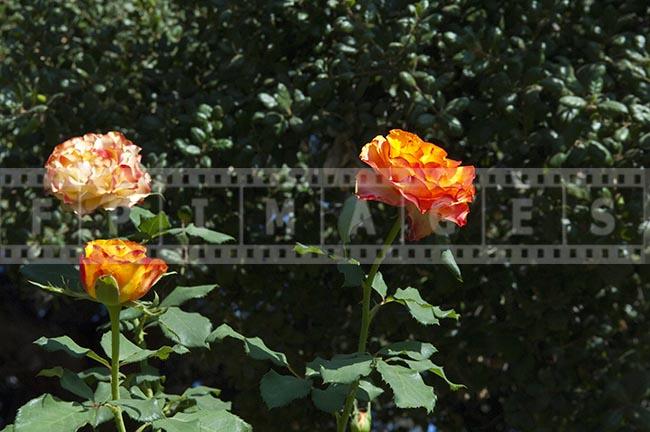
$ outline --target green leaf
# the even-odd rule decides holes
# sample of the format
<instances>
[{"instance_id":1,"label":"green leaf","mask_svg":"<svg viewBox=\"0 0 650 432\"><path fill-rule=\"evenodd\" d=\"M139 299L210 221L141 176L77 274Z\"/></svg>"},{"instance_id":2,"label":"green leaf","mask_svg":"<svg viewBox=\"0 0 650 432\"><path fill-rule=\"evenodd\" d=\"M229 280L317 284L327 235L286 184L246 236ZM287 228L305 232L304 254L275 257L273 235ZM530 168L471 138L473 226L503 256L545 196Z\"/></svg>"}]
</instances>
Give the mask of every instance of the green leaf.
<instances>
[{"instance_id":1,"label":"green leaf","mask_svg":"<svg viewBox=\"0 0 650 432\"><path fill-rule=\"evenodd\" d=\"M201 298L205 296L219 285L213 284L211 285L189 286L178 286L161 302L160 306L165 307L178 306L192 299Z\"/></svg>"},{"instance_id":2,"label":"green leaf","mask_svg":"<svg viewBox=\"0 0 650 432\"><path fill-rule=\"evenodd\" d=\"M286 113L290 113L291 111L292 100L289 92L287 88L284 84L280 83L277 87L277 92L275 98L278 104Z\"/></svg>"},{"instance_id":3,"label":"green leaf","mask_svg":"<svg viewBox=\"0 0 650 432\"><path fill-rule=\"evenodd\" d=\"M311 246L305 245L301 243L297 243L294 247L294 251L299 255L312 254L323 255L328 256L328 258L334 261L342 261L343 263L352 264L358 266L360 265L359 261L353 258L348 258L340 256L333 254L329 254L317 246Z\"/></svg>"},{"instance_id":4,"label":"green leaf","mask_svg":"<svg viewBox=\"0 0 650 432\"><path fill-rule=\"evenodd\" d=\"M432 361L428 359L420 360L412 360L399 357L393 357L385 360L388 362L401 362L406 365L410 369L419 373L429 370L434 365Z\"/></svg>"},{"instance_id":5,"label":"green leaf","mask_svg":"<svg viewBox=\"0 0 650 432\"><path fill-rule=\"evenodd\" d=\"M206 132L202 129L198 127L192 127L190 130L191 138L198 144L202 144L208 139ZM197 154L195 151L188 151L188 148L192 147L192 145L183 145L178 147L187 154L193 155L200 154L200 148L194 145L199 151Z\"/></svg>"},{"instance_id":6,"label":"green leaf","mask_svg":"<svg viewBox=\"0 0 650 432\"><path fill-rule=\"evenodd\" d=\"M198 418L190 417L189 419L187 416L183 417L178 414L171 418L166 418L154 421L152 424L153 430L163 430L167 432L201 432Z\"/></svg>"},{"instance_id":7,"label":"green leaf","mask_svg":"<svg viewBox=\"0 0 650 432\"><path fill-rule=\"evenodd\" d=\"M452 391L456 391L460 389L461 388L465 388L466 386L461 384L457 384L452 382L449 380L444 372L443 368L437 365L433 364L433 366L428 369L430 371L437 375L441 378L446 381Z\"/></svg>"},{"instance_id":8,"label":"green leaf","mask_svg":"<svg viewBox=\"0 0 650 432\"><path fill-rule=\"evenodd\" d=\"M260 93L258 96L258 100L268 109L272 109L276 107L278 105L276 100L274 97L267 93Z\"/></svg>"},{"instance_id":9,"label":"green leaf","mask_svg":"<svg viewBox=\"0 0 650 432\"><path fill-rule=\"evenodd\" d=\"M140 224L137 226L138 231L146 235L151 238L161 234L168 230L171 226L169 220L167 216L164 212L160 212L153 217L141 218Z\"/></svg>"},{"instance_id":10,"label":"green leaf","mask_svg":"<svg viewBox=\"0 0 650 432\"><path fill-rule=\"evenodd\" d=\"M99 382L96 387L93 399L93 401L101 403L103 402L107 402L112 399L111 388L111 384L108 382ZM120 387L120 397L125 399L128 395L128 393L124 387Z\"/></svg>"},{"instance_id":11,"label":"green leaf","mask_svg":"<svg viewBox=\"0 0 650 432\"><path fill-rule=\"evenodd\" d=\"M199 418L201 432L222 432L226 431L231 432L252 432L252 427L236 415L224 410L219 411L200 411L194 414L195 416Z\"/></svg>"},{"instance_id":12,"label":"green leaf","mask_svg":"<svg viewBox=\"0 0 650 432\"><path fill-rule=\"evenodd\" d=\"M399 356L404 355L415 360L422 360L430 358L437 350L433 345L429 343L410 340L406 341L398 342L385 346L377 353L386 356Z\"/></svg>"},{"instance_id":13,"label":"green leaf","mask_svg":"<svg viewBox=\"0 0 650 432\"><path fill-rule=\"evenodd\" d=\"M130 341L122 334L120 334L120 364L123 365L139 362L145 359L155 357L162 360L166 360L173 353L181 355L190 352L184 345L163 346L155 350L143 349ZM107 332L102 337L100 344L106 355L110 357L112 348L111 333Z\"/></svg>"},{"instance_id":14,"label":"green leaf","mask_svg":"<svg viewBox=\"0 0 650 432\"><path fill-rule=\"evenodd\" d=\"M15 428L13 424L8 424L10 425L6 425L0 432L15 432Z\"/></svg>"},{"instance_id":15,"label":"green leaf","mask_svg":"<svg viewBox=\"0 0 650 432\"><path fill-rule=\"evenodd\" d=\"M311 381L291 376L281 375L272 370L264 375L260 383L260 390L263 399L269 409L283 406L296 399L302 398L308 395L311 389Z\"/></svg>"},{"instance_id":16,"label":"green leaf","mask_svg":"<svg viewBox=\"0 0 650 432\"><path fill-rule=\"evenodd\" d=\"M102 424L113 420L113 413L108 406L104 405L99 405L94 401L88 401L83 403L83 406L89 411L90 419L89 423L95 428Z\"/></svg>"},{"instance_id":17,"label":"green leaf","mask_svg":"<svg viewBox=\"0 0 650 432\"><path fill-rule=\"evenodd\" d=\"M435 364L429 359L415 360L411 360L398 357L394 357L386 360L393 362L397 361L402 362L407 365L409 369L420 373L426 371L432 372L446 381L452 391L456 391L461 388L465 388L465 386L461 384L457 384L450 381L446 376L444 372L443 368Z\"/></svg>"},{"instance_id":18,"label":"green leaf","mask_svg":"<svg viewBox=\"0 0 650 432\"><path fill-rule=\"evenodd\" d=\"M403 84L410 88L415 89L417 89L417 84L415 79L412 74L406 71L403 71L399 73L399 77Z\"/></svg>"},{"instance_id":19,"label":"green leaf","mask_svg":"<svg viewBox=\"0 0 650 432\"><path fill-rule=\"evenodd\" d=\"M178 413L174 417L160 420L154 421L152 425L155 429L159 428L169 432L251 432L252 428L240 418L229 412L224 410L214 411L201 410L193 413Z\"/></svg>"},{"instance_id":20,"label":"green leaf","mask_svg":"<svg viewBox=\"0 0 650 432\"><path fill-rule=\"evenodd\" d=\"M408 308L412 316L420 323L426 325L439 324L439 318L449 318L458 319L459 315L453 310L443 310L436 306L431 305L421 298L419 291L411 287L404 289L398 289L393 297L394 299L403 304Z\"/></svg>"},{"instance_id":21,"label":"green leaf","mask_svg":"<svg viewBox=\"0 0 650 432\"><path fill-rule=\"evenodd\" d=\"M300 255L311 254L326 255L326 254L323 250L316 246L310 246L304 245L300 243L297 243L294 247L294 251Z\"/></svg>"},{"instance_id":22,"label":"green leaf","mask_svg":"<svg viewBox=\"0 0 650 432\"><path fill-rule=\"evenodd\" d=\"M185 233L190 236L199 237L208 242L214 244L221 244L232 240L233 242L234 238L226 234L215 231L202 227L197 227L193 224L189 224L185 229Z\"/></svg>"},{"instance_id":23,"label":"green leaf","mask_svg":"<svg viewBox=\"0 0 650 432\"><path fill-rule=\"evenodd\" d=\"M414 288L409 287L405 289L398 288L395 294L394 298L407 307L410 313L416 320L422 324L427 325L439 324L439 321L435 315L432 306L425 302L420 296L419 292Z\"/></svg>"},{"instance_id":24,"label":"green leaf","mask_svg":"<svg viewBox=\"0 0 650 432\"><path fill-rule=\"evenodd\" d=\"M35 341L34 343L40 346L47 351L52 352L63 351L76 358L86 356L98 362L107 367L110 367L110 363L90 349L82 347L77 344L68 336L61 336L54 338L48 338L42 337Z\"/></svg>"},{"instance_id":25,"label":"green leaf","mask_svg":"<svg viewBox=\"0 0 650 432\"><path fill-rule=\"evenodd\" d=\"M343 407L345 399L350 389L351 384L343 384L335 383L330 385L325 389L312 388L311 396L312 400L317 408L328 413L333 413L339 410ZM357 392L357 399L364 402L372 401L384 391L367 380L360 380Z\"/></svg>"},{"instance_id":26,"label":"green leaf","mask_svg":"<svg viewBox=\"0 0 650 432\"><path fill-rule=\"evenodd\" d=\"M136 207L130 208L129 217L130 219L136 229L138 228L143 219L150 219L155 217L156 215L150 211L141 207Z\"/></svg>"},{"instance_id":27,"label":"green leaf","mask_svg":"<svg viewBox=\"0 0 650 432\"><path fill-rule=\"evenodd\" d=\"M121 310L119 316L119 321L128 321L133 320L140 317L144 314L143 310L136 307L126 307ZM109 328L110 323L106 323L106 328Z\"/></svg>"},{"instance_id":28,"label":"green leaf","mask_svg":"<svg viewBox=\"0 0 650 432\"><path fill-rule=\"evenodd\" d=\"M381 296L382 300L385 299L387 292L388 288L383 278L383 276L381 272L377 272L374 278L372 285L373 290L374 290Z\"/></svg>"},{"instance_id":29,"label":"green leaf","mask_svg":"<svg viewBox=\"0 0 650 432\"><path fill-rule=\"evenodd\" d=\"M132 342L121 333L120 333L119 337L120 341L119 352L119 359L122 360L127 358L143 350L138 346ZM105 333L104 333L100 341L100 345L106 355L110 358L112 354L112 336L110 331Z\"/></svg>"},{"instance_id":30,"label":"green leaf","mask_svg":"<svg viewBox=\"0 0 650 432\"><path fill-rule=\"evenodd\" d=\"M405 367L397 365L392 365L380 360L376 364L377 371L381 374L382 378L391 388L393 392L396 406L400 408L425 408L429 413L433 410L436 401L436 397L432 388L424 383L420 374Z\"/></svg>"},{"instance_id":31,"label":"green leaf","mask_svg":"<svg viewBox=\"0 0 650 432\"><path fill-rule=\"evenodd\" d=\"M108 382L110 379L110 370L104 367L97 366L82 371L76 374L82 379L92 378L97 381L103 381Z\"/></svg>"},{"instance_id":32,"label":"green leaf","mask_svg":"<svg viewBox=\"0 0 650 432\"><path fill-rule=\"evenodd\" d=\"M451 273L458 281L463 282L462 276L460 270L450 249L446 249L441 252L441 262Z\"/></svg>"},{"instance_id":33,"label":"green leaf","mask_svg":"<svg viewBox=\"0 0 650 432\"><path fill-rule=\"evenodd\" d=\"M199 155L203 152L202 148L198 146L193 144L190 144L179 149L185 154L191 156L195 156ZM192 132L195 139L200 136L197 132L195 135L195 129L200 132L203 133L204 140L205 140L205 134L201 129L197 128L192 128Z\"/></svg>"},{"instance_id":34,"label":"green leaf","mask_svg":"<svg viewBox=\"0 0 650 432\"><path fill-rule=\"evenodd\" d=\"M146 359L155 357L161 360L167 360L172 353L180 355L188 353L190 352L185 346L178 344L171 346L163 346L155 350L143 349L125 358L120 360L120 364L123 365L139 362Z\"/></svg>"},{"instance_id":35,"label":"green leaf","mask_svg":"<svg viewBox=\"0 0 650 432\"><path fill-rule=\"evenodd\" d=\"M206 340L210 334L212 327L210 320L200 314L186 312L176 307L170 307L158 318L158 322L164 334L173 341L187 347L204 347L208 346Z\"/></svg>"},{"instance_id":36,"label":"green leaf","mask_svg":"<svg viewBox=\"0 0 650 432\"><path fill-rule=\"evenodd\" d=\"M462 124L458 118L447 113L442 113L438 118L440 122L442 122L452 136L457 137L461 136L463 133L463 128Z\"/></svg>"},{"instance_id":37,"label":"green leaf","mask_svg":"<svg viewBox=\"0 0 650 432\"><path fill-rule=\"evenodd\" d=\"M141 422L149 422L164 418L164 415L162 411L163 402L161 400L150 398L152 399L122 399L115 401L111 401L111 404L117 405L123 408L125 413L134 420Z\"/></svg>"},{"instance_id":38,"label":"green leaf","mask_svg":"<svg viewBox=\"0 0 650 432\"><path fill-rule=\"evenodd\" d=\"M227 138L221 138L215 140L213 145L211 146L215 149L218 150L224 150L232 148L234 144L232 140Z\"/></svg>"},{"instance_id":39,"label":"green leaf","mask_svg":"<svg viewBox=\"0 0 650 432\"><path fill-rule=\"evenodd\" d=\"M604 113L609 114L627 114L628 110L626 105L617 101L608 100L602 102L598 104L598 110Z\"/></svg>"},{"instance_id":40,"label":"green leaf","mask_svg":"<svg viewBox=\"0 0 650 432\"><path fill-rule=\"evenodd\" d=\"M650 125L650 107L645 106L640 104L634 104L630 106L631 112L633 118L637 121L645 125Z\"/></svg>"},{"instance_id":41,"label":"green leaf","mask_svg":"<svg viewBox=\"0 0 650 432\"><path fill-rule=\"evenodd\" d=\"M164 381L164 377L159 375L159 371L155 368L149 365L144 365L143 370L130 374L130 378L132 379L134 384L139 386L144 383L154 383Z\"/></svg>"},{"instance_id":42,"label":"green leaf","mask_svg":"<svg viewBox=\"0 0 650 432\"><path fill-rule=\"evenodd\" d=\"M563 105L567 106L571 108L575 108L577 109L585 107L587 103L583 98L575 96L565 96L560 98L559 102Z\"/></svg>"},{"instance_id":43,"label":"green leaf","mask_svg":"<svg viewBox=\"0 0 650 432\"><path fill-rule=\"evenodd\" d=\"M357 264L341 263L337 263L337 270L344 275L343 287L353 287L360 286L363 282L365 275L361 267Z\"/></svg>"},{"instance_id":44,"label":"green leaf","mask_svg":"<svg viewBox=\"0 0 650 432\"><path fill-rule=\"evenodd\" d=\"M338 355L329 360L323 360L320 365L320 373L325 383L342 383L344 384L351 383L363 376L368 376L371 372L371 367L373 359L368 353L356 353L354 354Z\"/></svg>"},{"instance_id":45,"label":"green leaf","mask_svg":"<svg viewBox=\"0 0 650 432\"><path fill-rule=\"evenodd\" d=\"M639 142L640 148L644 150L645 151L650 151L650 133L646 133L639 138Z\"/></svg>"},{"instance_id":46,"label":"green leaf","mask_svg":"<svg viewBox=\"0 0 650 432\"><path fill-rule=\"evenodd\" d=\"M320 369L322 364L327 361L327 360L320 357L316 357L315 359L307 363L305 367L305 378L312 378L320 376Z\"/></svg>"},{"instance_id":47,"label":"green leaf","mask_svg":"<svg viewBox=\"0 0 650 432\"><path fill-rule=\"evenodd\" d=\"M52 368L46 369L40 371L37 376L48 377L55 377L59 378L61 387L82 398L88 400L94 399L93 391L79 375L61 367L56 367Z\"/></svg>"},{"instance_id":48,"label":"green leaf","mask_svg":"<svg viewBox=\"0 0 650 432\"><path fill-rule=\"evenodd\" d=\"M43 395L30 401L19 409L17 414L14 428L16 432L67 432L76 431L91 421L91 413L80 404L61 401L48 394Z\"/></svg>"},{"instance_id":49,"label":"green leaf","mask_svg":"<svg viewBox=\"0 0 650 432\"><path fill-rule=\"evenodd\" d=\"M359 384L359 389L357 393L357 399L359 399L366 402L371 401L375 399L384 392L381 388L376 386L369 381L365 380L361 380Z\"/></svg>"},{"instance_id":50,"label":"green leaf","mask_svg":"<svg viewBox=\"0 0 650 432\"><path fill-rule=\"evenodd\" d=\"M448 113L452 115L457 115L466 110L469 106L471 102L468 97L463 96L463 97L456 98L452 100L446 105L445 110Z\"/></svg>"},{"instance_id":51,"label":"green leaf","mask_svg":"<svg viewBox=\"0 0 650 432\"><path fill-rule=\"evenodd\" d=\"M350 387L349 385L337 384L332 384L324 390L313 388L311 392L311 398L315 406L322 411L330 413L334 413L340 410L344 405L346 397Z\"/></svg>"},{"instance_id":52,"label":"green leaf","mask_svg":"<svg viewBox=\"0 0 650 432\"><path fill-rule=\"evenodd\" d=\"M355 211L358 201L357 197L353 195L346 199L344 203L340 214L338 218L337 225L338 231L341 238L344 244L349 244L351 240L350 236L352 229L352 224L354 216Z\"/></svg>"},{"instance_id":53,"label":"green leaf","mask_svg":"<svg viewBox=\"0 0 650 432\"><path fill-rule=\"evenodd\" d=\"M191 408L194 412L194 409L199 410L230 410L231 406L231 402L225 402L217 398L220 392L220 391L214 388L203 386L198 386L187 389L182 395L181 398L188 398L193 400L196 402L196 406Z\"/></svg>"},{"instance_id":54,"label":"green leaf","mask_svg":"<svg viewBox=\"0 0 650 432\"><path fill-rule=\"evenodd\" d=\"M227 324L221 324L215 331L211 333L207 339L208 343L217 340L221 341L227 337L230 337L244 342L245 350L248 355L254 359L259 360L268 360L279 366L289 367L289 364L285 355L280 352L274 351L267 347L265 343L258 337L249 338L242 335L233 329Z\"/></svg>"}]
</instances>

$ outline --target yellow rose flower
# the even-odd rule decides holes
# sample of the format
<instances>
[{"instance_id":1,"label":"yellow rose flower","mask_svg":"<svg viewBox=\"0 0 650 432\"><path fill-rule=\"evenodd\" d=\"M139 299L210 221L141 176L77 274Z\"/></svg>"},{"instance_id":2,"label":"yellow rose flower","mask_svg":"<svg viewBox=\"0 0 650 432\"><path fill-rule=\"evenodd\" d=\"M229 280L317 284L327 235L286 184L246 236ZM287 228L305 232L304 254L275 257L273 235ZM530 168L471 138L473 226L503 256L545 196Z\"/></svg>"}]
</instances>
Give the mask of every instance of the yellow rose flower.
<instances>
[{"instance_id":1,"label":"yellow rose flower","mask_svg":"<svg viewBox=\"0 0 650 432\"><path fill-rule=\"evenodd\" d=\"M141 165L140 147L135 145L119 132L110 132L106 134L88 134L70 139L56 146L45 165L46 171L44 182L47 189L66 205L80 215L88 214L99 208L110 210L120 207L132 207L151 193L151 178Z\"/></svg>"},{"instance_id":2,"label":"yellow rose flower","mask_svg":"<svg viewBox=\"0 0 650 432\"><path fill-rule=\"evenodd\" d=\"M146 247L136 242L118 239L110 239L108 240L94 240L85 245L83 254L80 259L80 268L81 280L84 288L91 297L96 298L95 283L101 276L111 276L115 279L119 292L119 304L138 299L145 295L167 270L168 266L163 260L150 258L146 254Z\"/></svg>"}]
</instances>

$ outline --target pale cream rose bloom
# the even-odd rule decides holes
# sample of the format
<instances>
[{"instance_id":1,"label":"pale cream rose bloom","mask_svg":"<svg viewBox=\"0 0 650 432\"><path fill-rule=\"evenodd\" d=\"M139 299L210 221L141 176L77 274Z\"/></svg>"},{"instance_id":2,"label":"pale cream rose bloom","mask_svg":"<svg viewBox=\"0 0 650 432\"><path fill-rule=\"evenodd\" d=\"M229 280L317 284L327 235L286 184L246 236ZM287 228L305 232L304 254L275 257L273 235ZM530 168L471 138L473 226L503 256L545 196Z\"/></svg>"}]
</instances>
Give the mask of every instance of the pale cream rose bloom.
<instances>
[{"instance_id":1,"label":"pale cream rose bloom","mask_svg":"<svg viewBox=\"0 0 650 432\"><path fill-rule=\"evenodd\" d=\"M105 134L88 134L70 139L56 146L45 165L46 171L44 182L46 189L79 215L88 214L99 208L113 210L118 207L132 207L141 201L151 193L151 178L141 165L140 148L131 142L121 132L109 132Z\"/></svg>"}]
</instances>

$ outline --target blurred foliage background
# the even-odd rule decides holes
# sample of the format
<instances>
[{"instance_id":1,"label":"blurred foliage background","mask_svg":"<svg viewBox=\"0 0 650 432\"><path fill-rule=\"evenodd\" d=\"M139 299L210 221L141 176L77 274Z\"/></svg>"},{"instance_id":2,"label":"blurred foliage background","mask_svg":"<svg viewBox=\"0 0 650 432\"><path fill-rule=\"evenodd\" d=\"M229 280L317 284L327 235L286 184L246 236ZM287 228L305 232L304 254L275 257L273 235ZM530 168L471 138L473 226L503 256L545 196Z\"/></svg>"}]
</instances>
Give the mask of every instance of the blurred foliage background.
<instances>
[{"instance_id":1,"label":"blurred foliage background","mask_svg":"<svg viewBox=\"0 0 650 432\"><path fill-rule=\"evenodd\" d=\"M234 1L113 0L109 1L7 0L0 3L0 163L2 167L40 167L53 147L64 139L91 131L120 130L141 147L147 167L201 167L358 166L357 155L363 143L393 127L405 128L442 144L452 157L480 167L642 167L650 164L650 105L649 4L642 0L495 0L419 1L382 0L338 1L264 0ZM432 340L440 350L436 362L445 366L449 377L468 388L452 394L441 381L435 381L440 396L433 416L421 411L402 412L384 403L375 415L377 430L427 430L429 423L445 431L650 431L648 266L493 266L463 266L463 285L436 266L387 266L383 273L393 287L417 283L427 300L457 309L461 322L430 329L411 323L400 308L388 309L374 323L372 343L412 336ZM193 306L216 322L225 321L248 335L256 335L300 365L316 356L355 350L360 293L343 287L335 266L199 266L183 269L176 282L218 282L222 287L211 297ZM15 266L4 266L1 275L0 425L11 421L19 405L45 391L53 391L54 382L34 376L42 368L66 362L36 349L31 343L41 335L54 336L67 332L85 347L96 344L96 328L107 319L100 307L51 297L27 285ZM330 417L301 402L269 413L263 405L256 386L267 366L244 360L239 345L227 343L167 364L170 386L184 387L197 380L224 389L224 399L233 400L235 412L261 431L333 430ZM31 233L31 200L41 192L3 189L0 199L0 237L5 244L80 241L99 235L98 225L77 232L73 216L57 210L52 225L41 234ZM631 242L643 235L641 196L604 189L569 191L576 222L590 214L581 210L595 196L615 196L616 213L625 217L616 227L618 239ZM237 216L216 206L208 215L208 225L236 235ZM556 243L557 231L539 228L528 242ZM557 214L557 199L545 199L537 211ZM182 190L166 195L173 205L183 203ZM496 221L489 238L506 235ZM506 212L507 201L490 211ZM469 233L479 221L470 215Z\"/></svg>"}]
</instances>

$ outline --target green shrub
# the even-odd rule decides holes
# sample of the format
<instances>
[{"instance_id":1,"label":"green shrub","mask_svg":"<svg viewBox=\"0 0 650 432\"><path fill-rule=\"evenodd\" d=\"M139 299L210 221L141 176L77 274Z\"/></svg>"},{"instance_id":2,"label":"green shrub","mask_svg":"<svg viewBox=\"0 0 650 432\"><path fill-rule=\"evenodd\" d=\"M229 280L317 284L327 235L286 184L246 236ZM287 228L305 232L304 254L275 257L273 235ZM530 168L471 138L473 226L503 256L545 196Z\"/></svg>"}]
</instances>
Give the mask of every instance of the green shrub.
<instances>
[{"instance_id":1,"label":"green shrub","mask_svg":"<svg viewBox=\"0 0 650 432\"><path fill-rule=\"evenodd\" d=\"M441 142L453 157L481 167L641 167L650 165L650 61L646 39L650 31L645 1L418 1L191 1L118 1L8 0L0 4L0 162L3 167L41 167L51 148L63 139L90 131L122 130L143 149L148 167L301 166L356 166L359 148L375 135L400 126ZM467 385L467 391L440 394L433 421L447 430L645 430L650 428L647 391L649 382L648 273L646 266L482 266L462 268L466 283L460 285L437 267L398 267L384 270L395 280L415 272L437 302L454 306L463 316L457 328L448 324L436 338L450 377ZM204 313L234 323L286 353L295 364L322 353L351 350L356 337L351 314L331 315L356 300L355 293L341 288L337 270L305 266L264 268L227 267L191 269L198 277L218 271L221 292L198 306ZM263 368L239 360L239 350L221 348L197 358L176 376L198 376L233 395L236 413L262 431L331 430L330 417L300 405L266 412L256 389ZM0 198L1 238L12 245L30 241L29 226L8 230L29 214L29 196ZM10 286L20 283L19 298L26 314L36 314L34 302L49 313L37 324L46 328L64 318L39 294L31 293L10 268ZM374 332L391 339L424 331L413 326L393 327L390 316L378 320ZM18 406L32 396L32 371L7 392ZM232 230L237 221L217 211L210 222ZM386 405L374 419L377 425L401 414ZM533 243L554 242L554 232L534 236ZM409 413L416 424L426 426L425 412ZM642 228L631 223L616 229L633 233ZM621 210L640 205L639 201L621 201ZM59 239L66 233L47 232L48 241ZM17 343L30 344L28 335L17 334ZM10 416L13 401L6 403L2 416ZM3 366L2 376L15 373Z\"/></svg>"}]
</instances>

